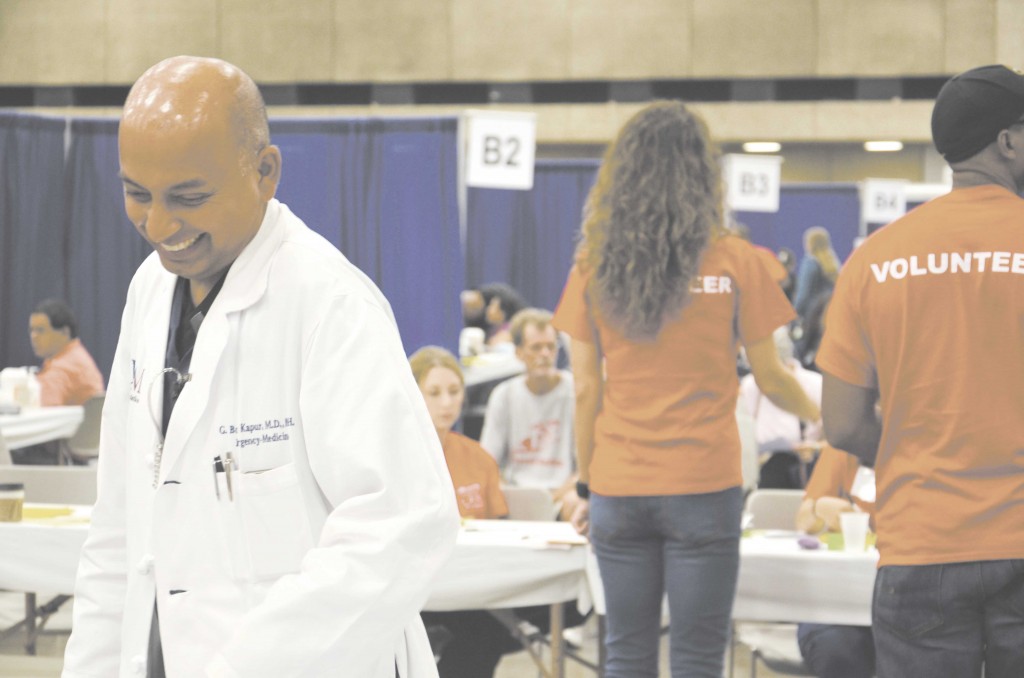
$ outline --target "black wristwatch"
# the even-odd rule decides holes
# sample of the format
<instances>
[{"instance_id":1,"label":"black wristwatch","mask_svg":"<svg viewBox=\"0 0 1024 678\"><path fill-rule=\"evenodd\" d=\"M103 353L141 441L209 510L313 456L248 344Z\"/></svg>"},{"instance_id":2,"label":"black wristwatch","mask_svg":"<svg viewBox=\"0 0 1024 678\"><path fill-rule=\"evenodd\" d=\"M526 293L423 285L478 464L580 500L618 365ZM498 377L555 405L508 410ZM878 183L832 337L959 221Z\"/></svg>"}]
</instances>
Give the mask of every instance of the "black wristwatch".
<instances>
[{"instance_id":1,"label":"black wristwatch","mask_svg":"<svg viewBox=\"0 0 1024 678\"><path fill-rule=\"evenodd\" d=\"M579 498L584 499L590 499L590 493L589 484L581 481L576 481L576 492Z\"/></svg>"}]
</instances>

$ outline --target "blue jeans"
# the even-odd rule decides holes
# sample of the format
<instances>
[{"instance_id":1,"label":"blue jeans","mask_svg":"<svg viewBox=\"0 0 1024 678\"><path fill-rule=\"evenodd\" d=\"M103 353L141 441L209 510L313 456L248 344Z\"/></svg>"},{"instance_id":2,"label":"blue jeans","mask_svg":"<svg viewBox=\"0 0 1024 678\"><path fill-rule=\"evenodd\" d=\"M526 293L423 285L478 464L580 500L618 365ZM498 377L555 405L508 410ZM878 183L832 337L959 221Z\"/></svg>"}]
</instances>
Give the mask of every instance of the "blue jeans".
<instances>
[{"instance_id":1,"label":"blue jeans","mask_svg":"<svg viewBox=\"0 0 1024 678\"><path fill-rule=\"evenodd\" d=\"M914 566L886 566L879 569L874 587L873 618L879 678L975 678L982 675L983 665L985 678L1019 678L1024 675L1024 559L1017 559Z\"/></svg>"},{"instance_id":2,"label":"blue jeans","mask_svg":"<svg viewBox=\"0 0 1024 678\"><path fill-rule=\"evenodd\" d=\"M800 623L797 634L799 647L805 664L816 677L823 678L870 678L875 675L875 654L871 627Z\"/></svg>"},{"instance_id":3,"label":"blue jeans","mask_svg":"<svg viewBox=\"0 0 1024 678\"><path fill-rule=\"evenodd\" d=\"M740 518L742 509L742 493L739 487L713 493L693 495L610 497L592 493L590 505L590 533L603 583L607 610L605 643L607 652L605 678L657 678L662 598L667 591L671 618L670 637L671 677L703 676L721 678L739 565Z\"/></svg>"}]
</instances>

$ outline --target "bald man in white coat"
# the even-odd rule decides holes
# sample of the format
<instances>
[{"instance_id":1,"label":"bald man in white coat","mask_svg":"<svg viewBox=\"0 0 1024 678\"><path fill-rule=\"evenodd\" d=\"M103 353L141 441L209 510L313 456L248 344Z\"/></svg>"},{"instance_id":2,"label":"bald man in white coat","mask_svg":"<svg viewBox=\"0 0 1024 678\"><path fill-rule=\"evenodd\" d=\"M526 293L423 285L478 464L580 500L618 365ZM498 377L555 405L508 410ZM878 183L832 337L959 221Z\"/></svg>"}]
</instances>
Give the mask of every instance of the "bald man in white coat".
<instances>
[{"instance_id":1,"label":"bald man in white coat","mask_svg":"<svg viewBox=\"0 0 1024 678\"><path fill-rule=\"evenodd\" d=\"M389 305L371 281L274 198L281 170L280 150L270 144L263 100L251 79L233 65L211 59L178 56L155 65L137 81L127 99L118 136L127 215L156 252L141 265L130 287L103 416L98 497L79 567L72 633L65 656L64 677L193 676L407 678L438 675L418 613L454 544L459 518L441 448L408 365Z\"/></svg>"}]
</instances>

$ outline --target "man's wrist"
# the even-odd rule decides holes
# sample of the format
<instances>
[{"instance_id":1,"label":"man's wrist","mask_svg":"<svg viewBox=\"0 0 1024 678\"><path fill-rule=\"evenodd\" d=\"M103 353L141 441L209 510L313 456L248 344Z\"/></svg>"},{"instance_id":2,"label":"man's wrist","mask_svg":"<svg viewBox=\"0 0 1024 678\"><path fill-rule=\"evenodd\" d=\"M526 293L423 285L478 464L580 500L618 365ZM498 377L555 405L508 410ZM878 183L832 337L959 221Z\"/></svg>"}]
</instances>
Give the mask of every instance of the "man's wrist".
<instances>
[{"instance_id":1,"label":"man's wrist","mask_svg":"<svg viewBox=\"0 0 1024 678\"><path fill-rule=\"evenodd\" d=\"M576 483L576 492L578 497L582 499L590 499L590 490L588 482L578 481Z\"/></svg>"}]
</instances>

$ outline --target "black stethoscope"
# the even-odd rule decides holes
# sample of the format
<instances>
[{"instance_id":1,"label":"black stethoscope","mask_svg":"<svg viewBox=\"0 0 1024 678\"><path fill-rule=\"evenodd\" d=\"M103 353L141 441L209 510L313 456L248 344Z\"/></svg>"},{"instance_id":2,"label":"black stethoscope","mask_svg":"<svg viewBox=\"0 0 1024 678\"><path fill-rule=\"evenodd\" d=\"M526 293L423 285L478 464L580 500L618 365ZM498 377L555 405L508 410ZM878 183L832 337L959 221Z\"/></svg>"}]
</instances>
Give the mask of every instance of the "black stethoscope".
<instances>
[{"instance_id":1,"label":"black stethoscope","mask_svg":"<svg viewBox=\"0 0 1024 678\"><path fill-rule=\"evenodd\" d=\"M158 416L152 406L154 402L153 389L156 384L162 384L164 375L172 373L175 377L175 386L179 391L193 378L190 372L184 374L175 368L168 367L159 371L151 381L147 392L148 410L159 438L154 459L154 465L152 486L155 490L158 484L164 444L164 436L162 422L162 416Z\"/></svg>"}]
</instances>

